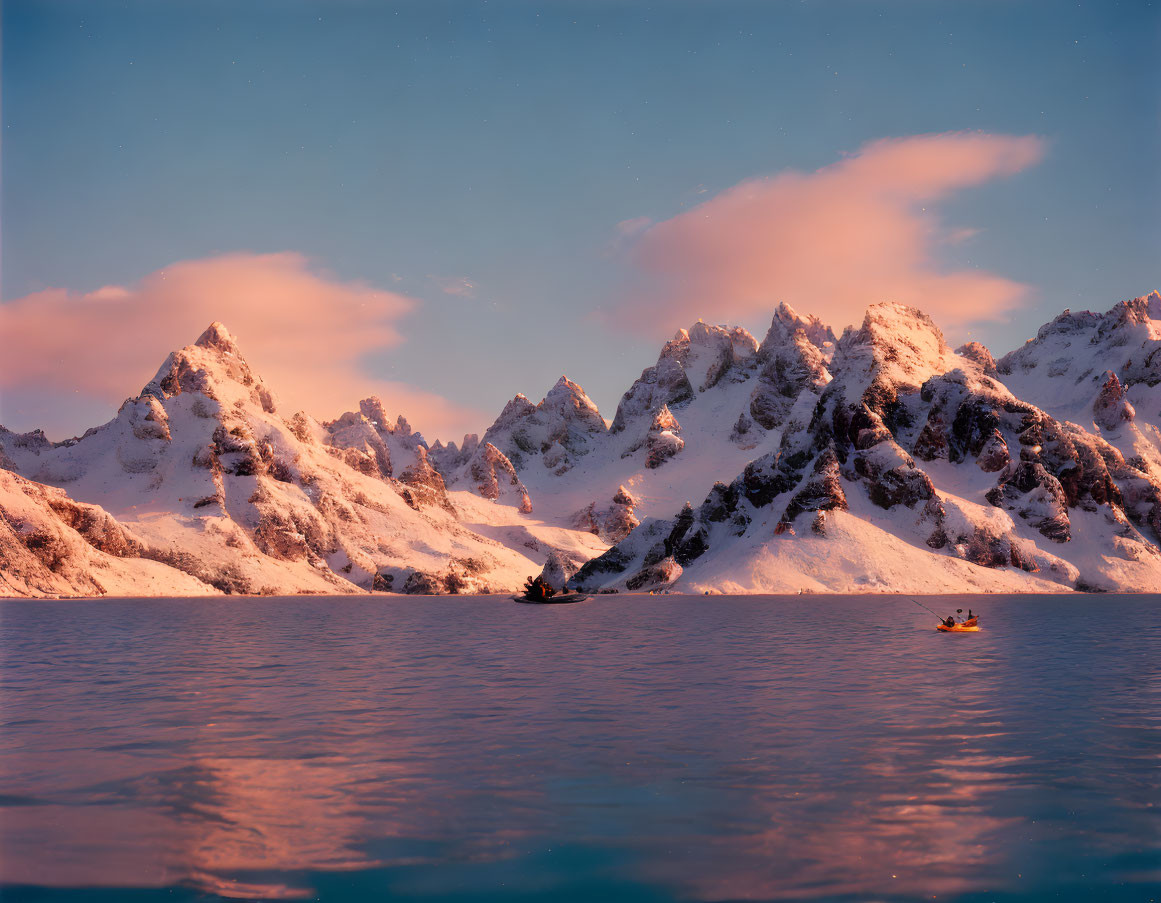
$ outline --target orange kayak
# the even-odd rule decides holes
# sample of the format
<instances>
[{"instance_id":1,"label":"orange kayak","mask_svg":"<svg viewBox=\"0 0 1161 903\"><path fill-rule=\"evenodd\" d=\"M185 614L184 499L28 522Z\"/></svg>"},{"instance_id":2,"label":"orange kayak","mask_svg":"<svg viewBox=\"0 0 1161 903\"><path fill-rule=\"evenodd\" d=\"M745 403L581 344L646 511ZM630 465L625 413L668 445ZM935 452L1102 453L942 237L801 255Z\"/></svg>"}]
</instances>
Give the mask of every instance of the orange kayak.
<instances>
[{"instance_id":1,"label":"orange kayak","mask_svg":"<svg viewBox=\"0 0 1161 903\"><path fill-rule=\"evenodd\" d=\"M966 623L959 624L949 627L942 623L938 624L936 629L942 632L977 632L981 629L975 621Z\"/></svg>"}]
</instances>

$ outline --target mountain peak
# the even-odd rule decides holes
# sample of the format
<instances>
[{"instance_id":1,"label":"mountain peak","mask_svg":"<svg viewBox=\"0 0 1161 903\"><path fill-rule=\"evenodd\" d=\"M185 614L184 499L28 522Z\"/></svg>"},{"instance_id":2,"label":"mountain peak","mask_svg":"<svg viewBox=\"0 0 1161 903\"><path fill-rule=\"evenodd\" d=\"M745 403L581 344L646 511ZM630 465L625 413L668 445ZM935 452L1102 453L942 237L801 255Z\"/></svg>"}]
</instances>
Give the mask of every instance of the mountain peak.
<instances>
[{"instance_id":1,"label":"mountain peak","mask_svg":"<svg viewBox=\"0 0 1161 903\"><path fill-rule=\"evenodd\" d=\"M1146 295L1120 302L1109 312L1118 323L1124 323L1132 325L1149 324L1153 321L1161 321L1161 293L1154 291Z\"/></svg>"},{"instance_id":2,"label":"mountain peak","mask_svg":"<svg viewBox=\"0 0 1161 903\"><path fill-rule=\"evenodd\" d=\"M773 316L770 327L760 346L760 353L765 352L764 356L768 356L771 351L785 345L798 330L802 330L809 340L820 349L829 343L833 344L836 340L832 330L817 317L812 315L804 317L786 302L780 302Z\"/></svg>"},{"instance_id":3,"label":"mountain peak","mask_svg":"<svg viewBox=\"0 0 1161 903\"><path fill-rule=\"evenodd\" d=\"M373 425L387 427L389 424L389 416L386 411L382 402L377 396L371 396L364 399L359 402L359 410L362 415L372 422Z\"/></svg>"},{"instance_id":4,"label":"mountain peak","mask_svg":"<svg viewBox=\"0 0 1161 903\"><path fill-rule=\"evenodd\" d=\"M930 317L921 311L896 302L887 301L871 305L866 312L862 326L858 329L848 328L839 343L839 352L848 364L861 358L865 361L863 370L878 371L894 382L907 385L919 385L931 376L953 368L955 364L942 332Z\"/></svg>"},{"instance_id":5,"label":"mountain peak","mask_svg":"<svg viewBox=\"0 0 1161 903\"><path fill-rule=\"evenodd\" d=\"M543 411L551 412L569 422L579 422L587 431L602 433L605 429L604 420L598 409L581 386L562 375L557 383L546 395L538 408Z\"/></svg>"},{"instance_id":6,"label":"mountain peak","mask_svg":"<svg viewBox=\"0 0 1161 903\"><path fill-rule=\"evenodd\" d=\"M201 393L218 402L235 401L243 397L252 399L268 413L274 412L276 405L273 395L243 357L235 338L220 321L214 321L193 344L171 352L154 377L143 389L141 394L165 398L190 392Z\"/></svg>"},{"instance_id":7,"label":"mountain peak","mask_svg":"<svg viewBox=\"0 0 1161 903\"><path fill-rule=\"evenodd\" d=\"M956 354L975 362L989 375L996 376L996 363L994 357L986 346L976 341L969 341L956 349Z\"/></svg>"},{"instance_id":8,"label":"mountain peak","mask_svg":"<svg viewBox=\"0 0 1161 903\"><path fill-rule=\"evenodd\" d=\"M863 324L856 333L859 344L886 347L902 346L925 361L952 351L944 338L943 332L929 316L921 310L891 301L886 301L870 305L863 319Z\"/></svg>"},{"instance_id":9,"label":"mountain peak","mask_svg":"<svg viewBox=\"0 0 1161 903\"><path fill-rule=\"evenodd\" d=\"M566 375L562 375L554 385L552 389L546 394L546 398L554 393L560 394L565 393L575 396L585 396L586 394L582 387L577 383L569 379Z\"/></svg>"},{"instance_id":10,"label":"mountain peak","mask_svg":"<svg viewBox=\"0 0 1161 903\"><path fill-rule=\"evenodd\" d=\"M236 339L220 321L215 321L203 331L194 344L201 347L216 349L225 352L236 353L238 349Z\"/></svg>"}]
</instances>

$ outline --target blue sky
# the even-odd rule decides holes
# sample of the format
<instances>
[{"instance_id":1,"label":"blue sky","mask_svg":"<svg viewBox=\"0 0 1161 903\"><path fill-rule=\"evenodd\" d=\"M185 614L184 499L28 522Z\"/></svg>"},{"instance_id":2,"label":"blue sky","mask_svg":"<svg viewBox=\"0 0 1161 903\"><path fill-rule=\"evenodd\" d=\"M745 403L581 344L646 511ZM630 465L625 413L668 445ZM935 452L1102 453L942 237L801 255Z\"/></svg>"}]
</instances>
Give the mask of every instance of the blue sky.
<instances>
[{"instance_id":1,"label":"blue sky","mask_svg":"<svg viewBox=\"0 0 1161 903\"><path fill-rule=\"evenodd\" d=\"M942 264L994 273L1030 288L1007 320L948 330L951 339L980 338L998 353L1011 349L1064 307L1103 307L1159 286L1161 182L1161 81L1156 76L1161 20L1156 2L983 0L890 2L624 3L101 2L6 0L3 11L3 298L8 302L50 287L85 293L107 285L129 285L170 264L228 253L297 252L335 280L362 282L421 301L397 325L403 342L361 358L368 377L405 381L489 414L519 390L538 399L563 371L583 384L606 413L678 323L658 314L655 329L615 325L634 267L617 246L619 222L667 220L748 178L828 166L876 139L965 130L1042 138L1043 159L1017 173L960 190L939 202L939 221L979 231L966 241L938 246ZM727 299L706 298L705 320L740 322L761 335L770 317L748 309L735 317ZM471 295L447 292L467 279Z\"/></svg>"}]
</instances>

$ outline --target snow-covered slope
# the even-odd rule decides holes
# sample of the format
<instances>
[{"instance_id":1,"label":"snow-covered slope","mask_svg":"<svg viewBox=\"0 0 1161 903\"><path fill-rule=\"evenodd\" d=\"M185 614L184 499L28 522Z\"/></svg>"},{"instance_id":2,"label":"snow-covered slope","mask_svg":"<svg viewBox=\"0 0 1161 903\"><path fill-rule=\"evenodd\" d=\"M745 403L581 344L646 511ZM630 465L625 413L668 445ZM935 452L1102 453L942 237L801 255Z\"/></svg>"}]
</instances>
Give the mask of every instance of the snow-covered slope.
<instances>
[{"instance_id":1,"label":"snow-covered slope","mask_svg":"<svg viewBox=\"0 0 1161 903\"><path fill-rule=\"evenodd\" d=\"M143 595L202 595L216 592L210 585L150 557L151 551L137 536L100 507L74 502L63 490L38 484L5 470L0 470L0 595L30 596Z\"/></svg>"},{"instance_id":2,"label":"snow-covered slope","mask_svg":"<svg viewBox=\"0 0 1161 903\"><path fill-rule=\"evenodd\" d=\"M999 377L1020 397L1107 439L1131 459L1139 458L1161 474L1161 293L1155 293L1118 303L1105 313L1066 311L1039 330L1038 336L997 362Z\"/></svg>"},{"instance_id":3,"label":"snow-covered slope","mask_svg":"<svg viewBox=\"0 0 1161 903\"><path fill-rule=\"evenodd\" d=\"M864 590L868 588L923 591L1077 588L1146 590L1161 585L1161 480L1098 436L1055 418L1016 397L990 373L990 355L977 346L953 353L934 324L923 313L890 303L871 307L861 328L843 334L831 360L806 379L788 408L776 446L760 452L731 479L714 485L699 506L687 505L674 515L647 520L618 545L580 570L571 585L587 589L674 587L693 591Z\"/></svg>"},{"instance_id":4,"label":"snow-covered slope","mask_svg":"<svg viewBox=\"0 0 1161 903\"><path fill-rule=\"evenodd\" d=\"M205 591L261 593L366 591L373 588L424 592L509 590L540 569L551 547L512 547L461 524L437 472L426 461L426 445L400 420L391 428L376 400L364 401L360 412L323 425L300 413L284 417L273 394L249 367L231 335L215 323L192 345L172 354L140 395L125 402L113 420L75 440L53 445L37 434L0 433L6 466L33 481L63 488L76 501L101 504L145 549L144 557L167 564L177 576L170 592L189 591L191 579ZM74 590L100 592L78 584Z\"/></svg>"},{"instance_id":5,"label":"snow-covered slope","mask_svg":"<svg viewBox=\"0 0 1161 903\"><path fill-rule=\"evenodd\" d=\"M1104 313L1066 311L1040 329L1036 337L1000 359L997 366L1000 376L1015 393L1055 415L1082 423L1092 420L1091 408L1111 370L1126 389L1127 399L1138 411L1139 417L1155 424L1161 421L1161 293L1154 293L1119 303Z\"/></svg>"},{"instance_id":6,"label":"snow-covered slope","mask_svg":"<svg viewBox=\"0 0 1161 903\"><path fill-rule=\"evenodd\" d=\"M107 424L66 443L0 431L0 553L8 593L399 592L511 591L536 572L575 588L641 591L664 587L700 592L1153 590L1161 583L1161 300L1156 292L1099 314L1064 314L999 363L977 342L952 350L926 314L894 304L877 304L838 340L823 323L780 305L761 343L743 329L700 322L676 334L625 393L609 421L574 381L562 376L538 404L516 395L482 437L431 445L373 397L330 423L285 413L220 323L166 361L154 380Z\"/></svg>"},{"instance_id":7,"label":"snow-covered slope","mask_svg":"<svg viewBox=\"0 0 1161 903\"><path fill-rule=\"evenodd\" d=\"M467 463L485 443L493 446L514 470L537 516L562 526L579 527L612 542L618 540L643 517L669 515L689 499L703 497L715 481L744 467L753 458L777 447L783 423L807 416L814 401L803 399L801 411L794 408L804 389L816 390L829 379L825 363L834 350L834 335L815 318L801 317L784 304L777 311L762 346L746 330L700 323L680 332L663 347L655 365L645 369L623 397L610 424L606 421L579 385L563 376L538 405L518 394L482 437L466 436L461 447L434 445L430 455L451 486L477 491Z\"/></svg>"}]
</instances>

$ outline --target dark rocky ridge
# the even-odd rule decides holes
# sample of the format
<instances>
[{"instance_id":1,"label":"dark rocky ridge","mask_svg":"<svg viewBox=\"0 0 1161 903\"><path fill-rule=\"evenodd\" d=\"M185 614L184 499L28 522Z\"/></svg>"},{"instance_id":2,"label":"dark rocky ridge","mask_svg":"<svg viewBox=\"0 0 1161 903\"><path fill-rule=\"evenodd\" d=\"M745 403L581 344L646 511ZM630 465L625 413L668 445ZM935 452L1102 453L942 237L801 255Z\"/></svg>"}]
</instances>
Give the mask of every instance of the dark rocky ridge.
<instances>
[{"instance_id":1,"label":"dark rocky ridge","mask_svg":"<svg viewBox=\"0 0 1161 903\"><path fill-rule=\"evenodd\" d=\"M847 508L847 493L855 488L880 509L910 508L928 547L985 566L1035 570L1037 566L1014 536L995 534L978 527L966 535L949 527L946 510L921 462L938 460L973 465L996 477L987 501L1011 512L1056 544L1072 541L1070 510L1103 511L1124 535L1155 543L1161 539L1158 479L1130 463L1108 442L1017 399L992 375L998 372L986 348L972 344L954 356L929 318L917 311L882 304L870 310L861 328L843 335L825 378L821 367L804 366L818 360L807 350L796 368L768 369L781 352L769 355L762 367L770 386L818 395L810 423L802 430L786 430L778 451L754 460L730 484L718 483L698 508L688 505L669 521L648 523L653 541L643 550L634 535L587 565L573 578L572 585L591 590L610 584L648 586L670 579L655 567L668 558L682 570L713 551L774 524L774 533L794 532L801 514L814 513L812 528L825 531L824 511ZM1118 392L1110 379L1107 408L1124 420Z\"/></svg>"}]
</instances>

